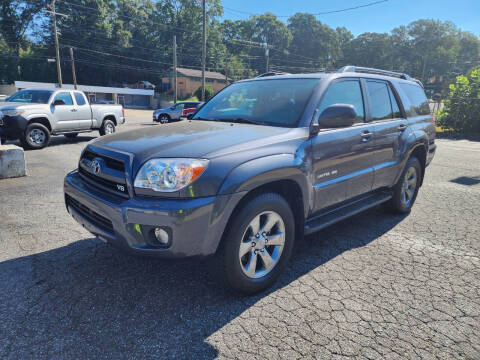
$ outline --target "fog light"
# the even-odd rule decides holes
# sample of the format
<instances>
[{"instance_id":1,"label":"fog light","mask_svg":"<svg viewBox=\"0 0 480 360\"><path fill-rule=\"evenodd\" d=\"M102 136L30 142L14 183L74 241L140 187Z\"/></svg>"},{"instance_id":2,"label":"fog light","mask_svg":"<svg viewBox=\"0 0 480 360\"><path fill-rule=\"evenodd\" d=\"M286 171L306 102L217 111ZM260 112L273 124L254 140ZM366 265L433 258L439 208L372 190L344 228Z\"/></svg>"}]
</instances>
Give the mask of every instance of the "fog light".
<instances>
[{"instance_id":1,"label":"fog light","mask_svg":"<svg viewBox=\"0 0 480 360\"><path fill-rule=\"evenodd\" d=\"M163 229L159 227L156 227L154 230L154 234L157 241L162 245L167 245L169 241L169 236L167 232Z\"/></svg>"}]
</instances>

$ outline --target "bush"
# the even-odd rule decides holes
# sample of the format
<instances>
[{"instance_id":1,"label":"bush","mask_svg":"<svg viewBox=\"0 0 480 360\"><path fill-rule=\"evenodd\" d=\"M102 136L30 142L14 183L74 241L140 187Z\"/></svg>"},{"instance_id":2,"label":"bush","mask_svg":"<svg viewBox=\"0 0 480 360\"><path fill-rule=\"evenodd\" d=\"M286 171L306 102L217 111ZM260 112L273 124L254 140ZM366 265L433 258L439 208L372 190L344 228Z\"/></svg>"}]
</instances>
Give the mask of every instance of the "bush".
<instances>
[{"instance_id":1,"label":"bush","mask_svg":"<svg viewBox=\"0 0 480 360\"><path fill-rule=\"evenodd\" d=\"M211 86L210 85L206 85L205 88L205 101L209 100L214 94L214 92ZM194 92L194 96L201 100L202 97L202 88L201 86Z\"/></svg>"},{"instance_id":2,"label":"bush","mask_svg":"<svg viewBox=\"0 0 480 360\"><path fill-rule=\"evenodd\" d=\"M438 125L446 129L451 129L465 134L480 133L480 66L472 71L469 76L458 76L455 83L449 86L450 91L448 97L444 101L445 108L438 112Z\"/></svg>"}]
</instances>

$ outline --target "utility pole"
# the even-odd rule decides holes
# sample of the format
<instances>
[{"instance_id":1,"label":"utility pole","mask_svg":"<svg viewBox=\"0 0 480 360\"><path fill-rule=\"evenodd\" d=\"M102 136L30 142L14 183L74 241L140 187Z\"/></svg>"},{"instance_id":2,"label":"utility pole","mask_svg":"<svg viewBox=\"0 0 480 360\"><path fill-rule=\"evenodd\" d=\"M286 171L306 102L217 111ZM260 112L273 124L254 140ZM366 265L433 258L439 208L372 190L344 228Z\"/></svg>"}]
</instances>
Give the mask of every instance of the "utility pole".
<instances>
[{"instance_id":1,"label":"utility pole","mask_svg":"<svg viewBox=\"0 0 480 360\"><path fill-rule=\"evenodd\" d=\"M59 45L57 28L56 21L56 15L62 16L64 17L68 17L67 15L59 13L56 12L55 8L55 4L56 0L53 0L51 4L50 5L51 11L45 10L45 12L50 13L53 15L53 24L55 41L56 55L57 72L58 80L59 87L61 88L63 84L62 83L61 65L60 62Z\"/></svg>"},{"instance_id":2,"label":"utility pole","mask_svg":"<svg viewBox=\"0 0 480 360\"><path fill-rule=\"evenodd\" d=\"M71 47L69 48L70 50L71 63L72 69L72 74L74 85L74 89L77 90L77 83L75 67L74 56L73 52L73 48Z\"/></svg>"},{"instance_id":3,"label":"utility pole","mask_svg":"<svg viewBox=\"0 0 480 360\"><path fill-rule=\"evenodd\" d=\"M227 86L228 84L228 55L225 60L225 82Z\"/></svg>"},{"instance_id":4,"label":"utility pole","mask_svg":"<svg viewBox=\"0 0 480 360\"><path fill-rule=\"evenodd\" d=\"M173 38L173 68L174 96L174 103L178 102L177 101L177 50L176 39L176 35L174 35Z\"/></svg>"},{"instance_id":5,"label":"utility pole","mask_svg":"<svg viewBox=\"0 0 480 360\"><path fill-rule=\"evenodd\" d=\"M266 65L266 73L270 72L269 71L269 48L267 42L265 41L264 45L265 49Z\"/></svg>"},{"instance_id":6,"label":"utility pole","mask_svg":"<svg viewBox=\"0 0 480 360\"><path fill-rule=\"evenodd\" d=\"M205 77L206 55L206 0L202 0L203 10L203 24L202 45L202 97L201 101L205 101Z\"/></svg>"}]
</instances>

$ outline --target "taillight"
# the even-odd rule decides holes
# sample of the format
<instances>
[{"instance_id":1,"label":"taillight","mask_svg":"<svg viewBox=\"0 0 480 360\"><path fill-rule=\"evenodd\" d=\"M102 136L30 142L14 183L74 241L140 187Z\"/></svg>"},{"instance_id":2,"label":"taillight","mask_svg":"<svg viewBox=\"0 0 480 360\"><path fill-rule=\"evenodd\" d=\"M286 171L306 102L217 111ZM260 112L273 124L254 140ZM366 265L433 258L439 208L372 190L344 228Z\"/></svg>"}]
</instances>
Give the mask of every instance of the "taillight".
<instances>
[{"instance_id":1,"label":"taillight","mask_svg":"<svg viewBox=\"0 0 480 360\"><path fill-rule=\"evenodd\" d=\"M122 116L125 117L125 111L123 107L122 108Z\"/></svg>"}]
</instances>

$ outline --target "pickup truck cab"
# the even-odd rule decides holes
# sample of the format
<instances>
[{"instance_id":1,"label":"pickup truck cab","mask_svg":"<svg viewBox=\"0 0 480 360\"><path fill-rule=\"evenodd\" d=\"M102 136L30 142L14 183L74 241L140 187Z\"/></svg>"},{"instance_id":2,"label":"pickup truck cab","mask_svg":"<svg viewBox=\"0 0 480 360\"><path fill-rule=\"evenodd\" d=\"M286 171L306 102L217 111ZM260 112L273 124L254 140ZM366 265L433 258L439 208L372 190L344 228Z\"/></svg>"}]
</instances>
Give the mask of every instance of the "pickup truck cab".
<instances>
[{"instance_id":1,"label":"pickup truck cab","mask_svg":"<svg viewBox=\"0 0 480 360\"><path fill-rule=\"evenodd\" d=\"M62 134L70 138L76 137L81 132L86 132L97 130L103 135L114 133L116 126L125 123L124 111L121 105L90 105L84 93L80 91L63 89L55 90L27 89L19 91L11 96L4 102L0 102L0 136L5 139L14 140L19 139L24 147L34 149L40 149L48 145L51 135L58 135Z\"/></svg>"},{"instance_id":2,"label":"pickup truck cab","mask_svg":"<svg viewBox=\"0 0 480 360\"><path fill-rule=\"evenodd\" d=\"M434 121L421 83L405 75L367 68L348 67L332 73L267 76L236 82L221 91L204 105L191 119L158 127L117 134L90 142L81 155L78 169L66 175L64 186L67 210L83 226L98 237L131 253L161 257L214 256L215 272L236 291L253 294L271 285L284 269L291 255L295 239L380 204L390 211L407 214L412 207L422 183L426 169L436 150Z\"/></svg>"}]
</instances>

